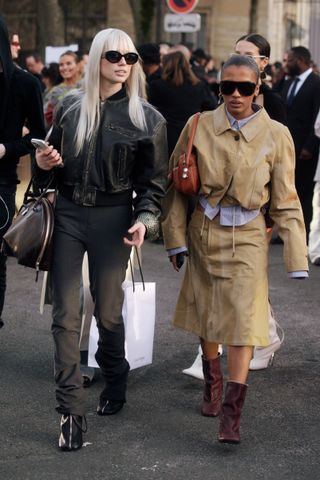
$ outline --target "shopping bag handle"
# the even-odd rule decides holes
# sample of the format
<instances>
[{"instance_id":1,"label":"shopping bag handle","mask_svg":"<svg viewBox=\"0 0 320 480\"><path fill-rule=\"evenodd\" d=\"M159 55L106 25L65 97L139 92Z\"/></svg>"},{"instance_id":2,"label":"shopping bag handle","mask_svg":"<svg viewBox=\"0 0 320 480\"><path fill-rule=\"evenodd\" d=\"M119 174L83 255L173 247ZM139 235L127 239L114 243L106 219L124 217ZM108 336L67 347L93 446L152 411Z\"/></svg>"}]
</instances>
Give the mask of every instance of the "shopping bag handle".
<instances>
[{"instance_id":1,"label":"shopping bag handle","mask_svg":"<svg viewBox=\"0 0 320 480\"><path fill-rule=\"evenodd\" d=\"M143 291L145 291L145 285L144 278L142 270L140 258L138 250L136 246L134 246L135 252L137 257L139 270L142 283L143 287ZM131 275L133 288L133 292L135 292L135 284L134 273L131 258L131 254L129 258L129 259Z\"/></svg>"}]
</instances>

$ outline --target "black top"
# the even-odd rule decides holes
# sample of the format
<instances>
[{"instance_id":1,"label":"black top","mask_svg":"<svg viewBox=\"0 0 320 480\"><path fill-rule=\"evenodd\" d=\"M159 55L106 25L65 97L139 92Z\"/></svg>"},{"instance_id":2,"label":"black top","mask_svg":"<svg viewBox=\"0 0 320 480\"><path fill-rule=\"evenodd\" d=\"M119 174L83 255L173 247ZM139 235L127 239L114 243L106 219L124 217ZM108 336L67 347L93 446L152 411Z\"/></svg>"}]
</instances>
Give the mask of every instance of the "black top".
<instances>
[{"instance_id":1,"label":"black top","mask_svg":"<svg viewBox=\"0 0 320 480\"><path fill-rule=\"evenodd\" d=\"M287 121L286 108L284 103L281 97L278 93L274 91L266 84L262 83L260 87L260 93L263 94L264 100L264 107L271 119L275 120L287 126Z\"/></svg>"},{"instance_id":2,"label":"black top","mask_svg":"<svg viewBox=\"0 0 320 480\"><path fill-rule=\"evenodd\" d=\"M161 79L150 82L148 91L149 95L149 102L157 108L167 121L167 128L169 156L171 154L179 137L181 132L190 116L197 112L207 110L213 110L217 105L214 97L210 95L202 82L192 85L189 81L180 86L176 86L170 82Z\"/></svg>"},{"instance_id":3,"label":"black top","mask_svg":"<svg viewBox=\"0 0 320 480\"><path fill-rule=\"evenodd\" d=\"M43 114L42 94L39 82L33 75L19 68L14 65L11 56L7 29L2 18L0 16L0 61L3 71L1 75L0 86L0 143L4 144L6 151L5 155L0 161L0 184L14 184L18 182L16 171L16 167L20 157L35 150L30 141L32 137L43 138L45 137ZM31 132L22 138L22 129L25 124Z\"/></svg>"}]
</instances>

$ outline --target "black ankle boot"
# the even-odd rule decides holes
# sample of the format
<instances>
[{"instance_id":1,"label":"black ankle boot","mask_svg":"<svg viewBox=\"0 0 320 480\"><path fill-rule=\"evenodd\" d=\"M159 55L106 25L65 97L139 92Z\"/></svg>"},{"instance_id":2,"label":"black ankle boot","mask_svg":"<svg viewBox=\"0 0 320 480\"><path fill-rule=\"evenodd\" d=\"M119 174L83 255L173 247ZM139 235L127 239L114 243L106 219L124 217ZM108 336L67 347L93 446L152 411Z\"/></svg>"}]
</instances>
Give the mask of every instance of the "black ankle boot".
<instances>
[{"instance_id":1,"label":"black ankle boot","mask_svg":"<svg viewBox=\"0 0 320 480\"><path fill-rule=\"evenodd\" d=\"M97 408L97 414L103 416L109 415L113 415L119 412L123 407L125 402L124 401L100 400L99 404Z\"/></svg>"},{"instance_id":2,"label":"black ankle boot","mask_svg":"<svg viewBox=\"0 0 320 480\"><path fill-rule=\"evenodd\" d=\"M86 432L87 428L86 421L85 417L80 416L71 414L65 414L61 416L60 429L59 446L62 451L70 451L79 449L83 446L82 433ZM85 423L85 428L82 427L83 418Z\"/></svg>"}]
</instances>

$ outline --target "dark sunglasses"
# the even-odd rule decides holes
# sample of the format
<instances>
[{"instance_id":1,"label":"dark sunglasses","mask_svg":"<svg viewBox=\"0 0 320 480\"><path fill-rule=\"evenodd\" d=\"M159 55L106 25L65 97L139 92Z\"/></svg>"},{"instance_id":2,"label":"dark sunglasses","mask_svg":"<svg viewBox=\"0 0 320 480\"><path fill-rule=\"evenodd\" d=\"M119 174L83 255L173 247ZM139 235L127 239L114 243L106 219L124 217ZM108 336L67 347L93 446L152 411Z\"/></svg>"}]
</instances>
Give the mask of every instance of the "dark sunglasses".
<instances>
[{"instance_id":1,"label":"dark sunglasses","mask_svg":"<svg viewBox=\"0 0 320 480\"><path fill-rule=\"evenodd\" d=\"M12 46L19 47L20 46L20 42L16 41L12 41L11 44Z\"/></svg>"},{"instance_id":2,"label":"dark sunglasses","mask_svg":"<svg viewBox=\"0 0 320 480\"><path fill-rule=\"evenodd\" d=\"M229 95L233 94L236 89L237 89L241 96L250 96L254 93L256 86L256 84L252 82L239 82L224 80L226 81L221 81L220 86L220 90L223 95Z\"/></svg>"},{"instance_id":3,"label":"dark sunglasses","mask_svg":"<svg viewBox=\"0 0 320 480\"><path fill-rule=\"evenodd\" d=\"M117 63L121 61L122 57L123 57L128 65L132 65L136 63L138 60L138 54L133 52L130 52L123 54L117 51L108 51L104 53L103 53L101 58L108 60L111 63Z\"/></svg>"}]
</instances>

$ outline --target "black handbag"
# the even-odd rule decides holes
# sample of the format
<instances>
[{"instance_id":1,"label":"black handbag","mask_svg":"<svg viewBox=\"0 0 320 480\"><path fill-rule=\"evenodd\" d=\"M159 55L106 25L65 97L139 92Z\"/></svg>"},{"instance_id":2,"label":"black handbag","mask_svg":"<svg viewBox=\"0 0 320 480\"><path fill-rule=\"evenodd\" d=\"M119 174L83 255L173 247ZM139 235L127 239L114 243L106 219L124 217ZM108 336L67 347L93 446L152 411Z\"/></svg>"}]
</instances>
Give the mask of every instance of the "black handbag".
<instances>
[{"instance_id":1,"label":"black handbag","mask_svg":"<svg viewBox=\"0 0 320 480\"><path fill-rule=\"evenodd\" d=\"M37 270L36 281L38 277L39 270L49 271L51 266L52 252L52 239L54 224L54 206L51 201L47 198L48 190L53 179L51 178L48 184L41 194L36 195L30 190L34 180L31 179L24 196L23 204L13 222L3 237L1 249L3 254L17 258L18 264L33 268Z\"/></svg>"}]
</instances>

